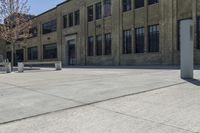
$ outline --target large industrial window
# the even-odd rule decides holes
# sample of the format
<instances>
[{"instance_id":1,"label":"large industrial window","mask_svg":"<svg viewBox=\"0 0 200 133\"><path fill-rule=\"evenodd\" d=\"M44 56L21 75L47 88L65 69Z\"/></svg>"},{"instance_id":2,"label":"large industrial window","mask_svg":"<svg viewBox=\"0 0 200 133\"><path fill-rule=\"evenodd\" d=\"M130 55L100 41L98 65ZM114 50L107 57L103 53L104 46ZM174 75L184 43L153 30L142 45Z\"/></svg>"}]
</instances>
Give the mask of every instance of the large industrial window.
<instances>
[{"instance_id":1,"label":"large industrial window","mask_svg":"<svg viewBox=\"0 0 200 133\"><path fill-rule=\"evenodd\" d=\"M122 5L123 3L123 10L124 12L129 11L132 9L131 2L131 0L123 0L122 3L123 1Z\"/></svg>"},{"instance_id":2,"label":"large industrial window","mask_svg":"<svg viewBox=\"0 0 200 133\"><path fill-rule=\"evenodd\" d=\"M144 7L144 0L135 0L135 8L139 8Z\"/></svg>"},{"instance_id":3,"label":"large industrial window","mask_svg":"<svg viewBox=\"0 0 200 133\"><path fill-rule=\"evenodd\" d=\"M80 11L78 10L79 11L75 11L75 25L79 25L80 23Z\"/></svg>"},{"instance_id":4,"label":"large industrial window","mask_svg":"<svg viewBox=\"0 0 200 133\"><path fill-rule=\"evenodd\" d=\"M104 17L106 17L111 16L111 0L104 0Z\"/></svg>"},{"instance_id":5,"label":"large industrial window","mask_svg":"<svg viewBox=\"0 0 200 133\"><path fill-rule=\"evenodd\" d=\"M102 36L101 35L97 35L96 38L96 55L98 56L102 55Z\"/></svg>"},{"instance_id":6,"label":"large industrial window","mask_svg":"<svg viewBox=\"0 0 200 133\"><path fill-rule=\"evenodd\" d=\"M38 58L38 50L37 46L35 47L28 48L28 60L37 60Z\"/></svg>"},{"instance_id":7,"label":"large industrial window","mask_svg":"<svg viewBox=\"0 0 200 133\"><path fill-rule=\"evenodd\" d=\"M111 33L107 33L106 35L105 33L105 55L111 55L112 51L112 37Z\"/></svg>"},{"instance_id":8,"label":"large industrial window","mask_svg":"<svg viewBox=\"0 0 200 133\"><path fill-rule=\"evenodd\" d=\"M89 6L87 10L88 10L88 22L93 21L93 17L94 19L93 14L93 5L91 6Z\"/></svg>"},{"instance_id":9,"label":"large industrial window","mask_svg":"<svg viewBox=\"0 0 200 133\"><path fill-rule=\"evenodd\" d=\"M102 17L102 6L100 1L99 3L95 4L95 8L96 16L96 20L99 19L103 18Z\"/></svg>"},{"instance_id":10,"label":"large industrial window","mask_svg":"<svg viewBox=\"0 0 200 133\"><path fill-rule=\"evenodd\" d=\"M52 20L48 22L43 24L42 27L43 34L52 33L50 32L55 32L57 27L57 23L55 18L54 20Z\"/></svg>"},{"instance_id":11,"label":"large industrial window","mask_svg":"<svg viewBox=\"0 0 200 133\"><path fill-rule=\"evenodd\" d=\"M94 56L94 37L92 36L90 37L88 37L88 56Z\"/></svg>"},{"instance_id":12,"label":"large industrial window","mask_svg":"<svg viewBox=\"0 0 200 133\"><path fill-rule=\"evenodd\" d=\"M69 16L69 27L73 26L74 20L73 13L70 13Z\"/></svg>"},{"instance_id":13,"label":"large industrial window","mask_svg":"<svg viewBox=\"0 0 200 133\"><path fill-rule=\"evenodd\" d=\"M123 32L123 54L128 54L132 53L132 37L131 30L126 30L124 31Z\"/></svg>"},{"instance_id":14,"label":"large industrial window","mask_svg":"<svg viewBox=\"0 0 200 133\"><path fill-rule=\"evenodd\" d=\"M53 44L49 44L43 45L43 58L46 59L50 59L57 58L57 44L55 43Z\"/></svg>"},{"instance_id":15,"label":"large industrial window","mask_svg":"<svg viewBox=\"0 0 200 133\"><path fill-rule=\"evenodd\" d=\"M148 41L149 44L149 48L148 46L149 52L159 52L159 25L152 25L154 26L149 26L148 30L149 42Z\"/></svg>"},{"instance_id":16,"label":"large industrial window","mask_svg":"<svg viewBox=\"0 0 200 133\"><path fill-rule=\"evenodd\" d=\"M159 0L148 0L148 5L155 4L159 2Z\"/></svg>"},{"instance_id":17,"label":"large industrial window","mask_svg":"<svg viewBox=\"0 0 200 133\"><path fill-rule=\"evenodd\" d=\"M137 28L135 31L135 52L138 53L144 53L144 28Z\"/></svg>"},{"instance_id":18,"label":"large industrial window","mask_svg":"<svg viewBox=\"0 0 200 133\"><path fill-rule=\"evenodd\" d=\"M68 21L67 17L69 16L65 15L63 17L63 28L67 28L67 19Z\"/></svg>"},{"instance_id":19,"label":"large industrial window","mask_svg":"<svg viewBox=\"0 0 200 133\"><path fill-rule=\"evenodd\" d=\"M198 21L197 28L197 49L200 49L200 16L197 21Z\"/></svg>"}]
</instances>

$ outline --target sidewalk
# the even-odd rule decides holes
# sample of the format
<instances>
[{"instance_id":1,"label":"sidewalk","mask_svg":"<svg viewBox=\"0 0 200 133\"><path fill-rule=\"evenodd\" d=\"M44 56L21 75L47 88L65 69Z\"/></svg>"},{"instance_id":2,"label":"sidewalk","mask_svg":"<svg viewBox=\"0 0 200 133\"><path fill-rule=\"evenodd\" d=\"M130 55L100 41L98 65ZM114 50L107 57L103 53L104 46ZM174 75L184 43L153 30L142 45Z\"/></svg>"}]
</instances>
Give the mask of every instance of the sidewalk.
<instances>
[{"instance_id":1,"label":"sidewalk","mask_svg":"<svg viewBox=\"0 0 200 133\"><path fill-rule=\"evenodd\" d=\"M0 77L0 126L0 133L75 133L174 133L195 133L200 132L200 84L199 80L186 81L179 78L179 70L173 69L168 70L164 69L103 69L77 68L75 69L69 68L62 71L28 71L22 74L18 73L7 74ZM200 71L196 69L195 74L196 79L200 79Z\"/></svg>"}]
</instances>

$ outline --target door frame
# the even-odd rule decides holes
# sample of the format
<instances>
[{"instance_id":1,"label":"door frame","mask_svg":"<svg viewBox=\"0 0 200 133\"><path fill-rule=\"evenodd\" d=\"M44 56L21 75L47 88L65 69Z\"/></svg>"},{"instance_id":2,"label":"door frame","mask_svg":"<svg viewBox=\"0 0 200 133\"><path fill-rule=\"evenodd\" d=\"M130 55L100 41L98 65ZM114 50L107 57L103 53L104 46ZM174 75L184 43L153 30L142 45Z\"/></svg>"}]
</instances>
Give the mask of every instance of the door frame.
<instances>
[{"instance_id":1,"label":"door frame","mask_svg":"<svg viewBox=\"0 0 200 133\"><path fill-rule=\"evenodd\" d=\"M69 46L68 42L71 40L75 40L75 66L77 63L77 34L71 34L66 36L65 37L65 43L64 58L64 63L67 65L69 65L69 48L68 50Z\"/></svg>"}]
</instances>

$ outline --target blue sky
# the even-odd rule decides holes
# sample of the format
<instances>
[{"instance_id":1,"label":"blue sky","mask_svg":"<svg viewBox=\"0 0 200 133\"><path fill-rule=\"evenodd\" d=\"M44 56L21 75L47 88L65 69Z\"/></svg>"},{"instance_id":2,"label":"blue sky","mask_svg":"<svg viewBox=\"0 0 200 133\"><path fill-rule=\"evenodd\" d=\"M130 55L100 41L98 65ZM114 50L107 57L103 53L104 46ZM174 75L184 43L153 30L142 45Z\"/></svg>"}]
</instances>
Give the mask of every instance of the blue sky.
<instances>
[{"instance_id":1,"label":"blue sky","mask_svg":"<svg viewBox=\"0 0 200 133\"><path fill-rule=\"evenodd\" d=\"M29 0L30 10L30 14L37 15L42 13L54 7L58 4L63 2L64 1L66 0Z\"/></svg>"}]
</instances>

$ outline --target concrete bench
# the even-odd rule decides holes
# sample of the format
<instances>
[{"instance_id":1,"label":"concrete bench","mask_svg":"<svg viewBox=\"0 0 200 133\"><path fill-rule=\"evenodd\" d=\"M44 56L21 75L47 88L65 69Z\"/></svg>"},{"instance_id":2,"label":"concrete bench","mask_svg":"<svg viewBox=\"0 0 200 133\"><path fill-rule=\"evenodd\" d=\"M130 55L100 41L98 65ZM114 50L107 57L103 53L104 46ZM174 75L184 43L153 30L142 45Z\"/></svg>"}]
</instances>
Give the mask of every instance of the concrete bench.
<instances>
[{"instance_id":1,"label":"concrete bench","mask_svg":"<svg viewBox=\"0 0 200 133\"><path fill-rule=\"evenodd\" d=\"M55 69L58 70L62 70L62 62L60 61L49 61L47 62L19 62L18 65L18 72L24 72L24 66L27 65L46 65L47 63L47 65L51 64L55 64Z\"/></svg>"},{"instance_id":2,"label":"concrete bench","mask_svg":"<svg viewBox=\"0 0 200 133\"><path fill-rule=\"evenodd\" d=\"M0 62L0 66L3 66L4 70L5 71L7 72L5 73L11 73L11 63L7 62Z\"/></svg>"}]
</instances>

